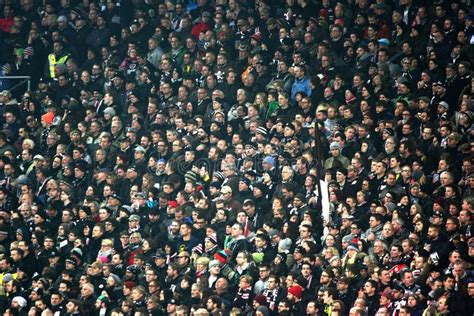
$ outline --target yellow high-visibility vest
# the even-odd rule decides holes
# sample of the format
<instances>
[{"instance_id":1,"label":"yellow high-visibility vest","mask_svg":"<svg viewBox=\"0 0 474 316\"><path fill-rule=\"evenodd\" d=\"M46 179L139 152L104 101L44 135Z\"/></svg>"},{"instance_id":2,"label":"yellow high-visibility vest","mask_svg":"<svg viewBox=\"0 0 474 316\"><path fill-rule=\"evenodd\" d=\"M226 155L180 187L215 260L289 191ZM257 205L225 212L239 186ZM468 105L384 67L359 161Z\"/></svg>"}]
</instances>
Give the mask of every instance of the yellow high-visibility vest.
<instances>
[{"instance_id":1,"label":"yellow high-visibility vest","mask_svg":"<svg viewBox=\"0 0 474 316\"><path fill-rule=\"evenodd\" d=\"M54 53L52 53L48 55L49 66L50 76L51 78L55 78L54 68L56 64L61 64L65 63L69 55L66 55L62 57L58 60L56 60L56 57Z\"/></svg>"}]
</instances>

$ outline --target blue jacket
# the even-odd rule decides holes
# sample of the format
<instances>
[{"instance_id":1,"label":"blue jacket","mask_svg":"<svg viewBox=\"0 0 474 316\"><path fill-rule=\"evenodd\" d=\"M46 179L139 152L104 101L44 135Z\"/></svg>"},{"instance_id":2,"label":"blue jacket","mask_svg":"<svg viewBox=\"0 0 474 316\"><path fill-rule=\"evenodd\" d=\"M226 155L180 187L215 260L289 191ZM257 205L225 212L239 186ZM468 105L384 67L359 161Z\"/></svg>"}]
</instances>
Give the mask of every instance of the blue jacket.
<instances>
[{"instance_id":1,"label":"blue jacket","mask_svg":"<svg viewBox=\"0 0 474 316\"><path fill-rule=\"evenodd\" d=\"M305 76L300 80L296 78L292 86L291 93L291 99L294 103L295 97L297 92L305 92L307 96L311 96L311 92L310 81L308 76Z\"/></svg>"}]
</instances>

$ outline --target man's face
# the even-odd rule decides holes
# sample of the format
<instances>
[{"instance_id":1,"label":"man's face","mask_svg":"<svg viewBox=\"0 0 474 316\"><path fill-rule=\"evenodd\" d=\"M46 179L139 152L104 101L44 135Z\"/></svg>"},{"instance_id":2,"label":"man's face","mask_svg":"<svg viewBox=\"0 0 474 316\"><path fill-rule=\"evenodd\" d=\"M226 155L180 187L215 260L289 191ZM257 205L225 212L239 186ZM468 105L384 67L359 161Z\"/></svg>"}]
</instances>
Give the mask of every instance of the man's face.
<instances>
[{"instance_id":1,"label":"man's face","mask_svg":"<svg viewBox=\"0 0 474 316\"><path fill-rule=\"evenodd\" d=\"M275 279L276 278L269 278L268 281L267 286L269 290L273 290L277 287L277 283Z\"/></svg>"},{"instance_id":2,"label":"man's face","mask_svg":"<svg viewBox=\"0 0 474 316\"><path fill-rule=\"evenodd\" d=\"M97 238L101 236L102 234L101 229L100 231L100 227L96 226L95 225L92 231L92 237Z\"/></svg>"},{"instance_id":3,"label":"man's face","mask_svg":"<svg viewBox=\"0 0 474 316\"><path fill-rule=\"evenodd\" d=\"M467 290L468 288L468 294L470 298L474 298L474 282L469 282L468 285Z\"/></svg>"},{"instance_id":4,"label":"man's face","mask_svg":"<svg viewBox=\"0 0 474 316\"><path fill-rule=\"evenodd\" d=\"M437 238L438 234L438 232L435 228L431 227L429 227L428 230L427 234L429 239L433 240L433 239Z\"/></svg>"},{"instance_id":5,"label":"man's face","mask_svg":"<svg viewBox=\"0 0 474 316\"><path fill-rule=\"evenodd\" d=\"M370 217L369 222L369 226L372 228L377 227L375 226L379 225L379 223L375 217Z\"/></svg>"},{"instance_id":6,"label":"man's face","mask_svg":"<svg viewBox=\"0 0 474 316\"><path fill-rule=\"evenodd\" d=\"M51 297L51 304L52 306L56 306L60 304L61 302L61 296L57 294L53 294Z\"/></svg>"},{"instance_id":7,"label":"man's face","mask_svg":"<svg viewBox=\"0 0 474 316\"><path fill-rule=\"evenodd\" d=\"M172 267L168 267L167 270L167 276L173 278L176 274L176 270L172 269Z\"/></svg>"},{"instance_id":8,"label":"man's face","mask_svg":"<svg viewBox=\"0 0 474 316\"><path fill-rule=\"evenodd\" d=\"M181 225L180 230L180 234L183 236L187 236L190 232L190 230L188 226L186 225Z\"/></svg>"},{"instance_id":9,"label":"man's face","mask_svg":"<svg viewBox=\"0 0 474 316\"><path fill-rule=\"evenodd\" d=\"M13 260L13 261L17 262L21 260L22 257L18 251L11 251L11 257Z\"/></svg>"},{"instance_id":10,"label":"man's face","mask_svg":"<svg viewBox=\"0 0 474 316\"><path fill-rule=\"evenodd\" d=\"M374 290L374 289L371 284L367 282L364 286L363 290L365 294L369 295L370 297L373 294Z\"/></svg>"},{"instance_id":11,"label":"man's face","mask_svg":"<svg viewBox=\"0 0 474 316\"><path fill-rule=\"evenodd\" d=\"M330 304L332 302L332 298L330 297L328 292L326 290L323 295L323 302L326 304Z\"/></svg>"},{"instance_id":12,"label":"man's face","mask_svg":"<svg viewBox=\"0 0 474 316\"><path fill-rule=\"evenodd\" d=\"M232 235L234 238L240 236L241 233L240 228L238 225L233 225L231 231Z\"/></svg>"},{"instance_id":13,"label":"man's face","mask_svg":"<svg viewBox=\"0 0 474 316\"><path fill-rule=\"evenodd\" d=\"M410 286L414 284L414 280L415 281L412 273L405 273L403 280L403 282L406 286Z\"/></svg>"},{"instance_id":14,"label":"man's face","mask_svg":"<svg viewBox=\"0 0 474 316\"><path fill-rule=\"evenodd\" d=\"M451 277L448 277L443 283L445 288L448 290L450 290L454 289L455 283L455 279Z\"/></svg>"}]
</instances>

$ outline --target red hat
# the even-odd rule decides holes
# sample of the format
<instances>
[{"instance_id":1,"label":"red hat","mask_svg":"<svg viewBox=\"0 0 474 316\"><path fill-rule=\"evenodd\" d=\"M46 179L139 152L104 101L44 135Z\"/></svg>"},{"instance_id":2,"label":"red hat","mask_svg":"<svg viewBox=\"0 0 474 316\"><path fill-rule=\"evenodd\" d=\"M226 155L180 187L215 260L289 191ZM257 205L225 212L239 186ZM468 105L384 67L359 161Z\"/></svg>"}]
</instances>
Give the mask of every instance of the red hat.
<instances>
[{"instance_id":1,"label":"red hat","mask_svg":"<svg viewBox=\"0 0 474 316\"><path fill-rule=\"evenodd\" d=\"M319 15L320 17L325 19L326 20L330 19L329 18L329 12L325 9L321 9L319 13Z\"/></svg>"},{"instance_id":2,"label":"red hat","mask_svg":"<svg viewBox=\"0 0 474 316\"><path fill-rule=\"evenodd\" d=\"M136 283L132 281L128 281L124 282L124 285L129 289L133 289L136 285Z\"/></svg>"},{"instance_id":3,"label":"red hat","mask_svg":"<svg viewBox=\"0 0 474 316\"><path fill-rule=\"evenodd\" d=\"M214 254L214 259L217 260L223 264L226 264L228 261L229 255L223 250L219 251Z\"/></svg>"},{"instance_id":4,"label":"red hat","mask_svg":"<svg viewBox=\"0 0 474 316\"><path fill-rule=\"evenodd\" d=\"M301 298L303 293L303 291L301 287L297 285L296 285L294 286L293 286L288 289L288 293L289 293L298 298Z\"/></svg>"},{"instance_id":5,"label":"red hat","mask_svg":"<svg viewBox=\"0 0 474 316\"><path fill-rule=\"evenodd\" d=\"M169 201L168 204L168 206L170 206L174 208L178 207L178 203L175 201Z\"/></svg>"},{"instance_id":6,"label":"red hat","mask_svg":"<svg viewBox=\"0 0 474 316\"><path fill-rule=\"evenodd\" d=\"M445 207L445 200L441 197L439 197L433 202L437 204L444 209Z\"/></svg>"},{"instance_id":7,"label":"red hat","mask_svg":"<svg viewBox=\"0 0 474 316\"><path fill-rule=\"evenodd\" d=\"M265 296L263 295L258 295L254 297L254 301L258 302L261 305L265 305L265 306L267 305L267 301Z\"/></svg>"},{"instance_id":8,"label":"red hat","mask_svg":"<svg viewBox=\"0 0 474 316\"><path fill-rule=\"evenodd\" d=\"M48 112L44 114L41 117L43 121L49 125L51 125L53 123L54 117L54 113L52 112Z\"/></svg>"},{"instance_id":9,"label":"red hat","mask_svg":"<svg viewBox=\"0 0 474 316\"><path fill-rule=\"evenodd\" d=\"M257 32L251 36L251 38L257 40L255 41L261 42L262 40L262 34L259 32Z\"/></svg>"},{"instance_id":10,"label":"red hat","mask_svg":"<svg viewBox=\"0 0 474 316\"><path fill-rule=\"evenodd\" d=\"M391 289L387 287L381 294L381 296L383 296L387 298L388 300L392 300L393 298L392 290Z\"/></svg>"}]
</instances>

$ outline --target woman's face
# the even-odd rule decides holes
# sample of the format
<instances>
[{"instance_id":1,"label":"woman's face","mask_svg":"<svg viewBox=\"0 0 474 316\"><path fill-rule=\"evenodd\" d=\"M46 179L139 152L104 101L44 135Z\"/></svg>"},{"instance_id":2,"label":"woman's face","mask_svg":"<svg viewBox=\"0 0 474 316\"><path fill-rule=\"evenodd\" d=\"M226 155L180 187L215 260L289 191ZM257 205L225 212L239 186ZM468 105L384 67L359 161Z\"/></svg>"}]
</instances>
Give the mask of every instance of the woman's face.
<instances>
[{"instance_id":1,"label":"woman's face","mask_svg":"<svg viewBox=\"0 0 474 316\"><path fill-rule=\"evenodd\" d=\"M457 205L451 204L449 207L449 212L451 216L457 216L459 212L459 211L456 206Z\"/></svg>"},{"instance_id":2,"label":"woman's face","mask_svg":"<svg viewBox=\"0 0 474 316\"><path fill-rule=\"evenodd\" d=\"M87 214L84 210L80 209L78 213L79 214L79 218L82 219L87 217Z\"/></svg>"},{"instance_id":3,"label":"woman's face","mask_svg":"<svg viewBox=\"0 0 474 316\"><path fill-rule=\"evenodd\" d=\"M408 196L403 196L400 201L401 204L406 206L407 205L409 204L409 200Z\"/></svg>"},{"instance_id":4,"label":"woman's face","mask_svg":"<svg viewBox=\"0 0 474 316\"><path fill-rule=\"evenodd\" d=\"M142 292L136 289L133 289L132 292L132 299L135 301L139 301L141 300L143 296Z\"/></svg>"},{"instance_id":5,"label":"woman's face","mask_svg":"<svg viewBox=\"0 0 474 316\"><path fill-rule=\"evenodd\" d=\"M273 210L274 209L278 209L282 208L281 201L278 199L274 199L272 203Z\"/></svg>"},{"instance_id":6,"label":"woman's face","mask_svg":"<svg viewBox=\"0 0 474 316\"><path fill-rule=\"evenodd\" d=\"M277 265L281 264L282 261L280 257L278 256L274 258L274 264Z\"/></svg>"},{"instance_id":7,"label":"woman's face","mask_svg":"<svg viewBox=\"0 0 474 316\"><path fill-rule=\"evenodd\" d=\"M69 197L67 193L63 191L62 191L60 195L60 197L61 201L65 201L69 199Z\"/></svg>"},{"instance_id":8,"label":"woman's face","mask_svg":"<svg viewBox=\"0 0 474 316\"><path fill-rule=\"evenodd\" d=\"M197 271L204 271L207 267L207 265L203 263L198 263L196 266ZM206 243L206 249L208 249L212 248L213 245L211 243L207 242Z\"/></svg>"},{"instance_id":9,"label":"woman's face","mask_svg":"<svg viewBox=\"0 0 474 316\"><path fill-rule=\"evenodd\" d=\"M185 279L184 278L181 282L181 287L182 289L186 289L190 287L190 286L189 282Z\"/></svg>"},{"instance_id":10,"label":"woman's face","mask_svg":"<svg viewBox=\"0 0 474 316\"><path fill-rule=\"evenodd\" d=\"M146 187L148 187L149 183L149 181L147 177L143 177L142 180L142 185Z\"/></svg>"},{"instance_id":11,"label":"woman's face","mask_svg":"<svg viewBox=\"0 0 474 316\"><path fill-rule=\"evenodd\" d=\"M86 191L85 194L86 196L90 197L94 195L94 189L90 186L89 186Z\"/></svg>"},{"instance_id":12,"label":"woman's face","mask_svg":"<svg viewBox=\"0 0 474 316\"><path fill-rule=\"evenodd\" d=\"M334 237L330 235L328 235L325 242L326 244L326 246L330 247L334 245L335 243Z\"/></svg>"},{"instance_id":13,"label":"woman's face","mask_svg":"<svg viewBox=\"0 0 474 316\"><path fill-rule=\"evenodd\" d=\"M266 182L272 181L271 180L271 179L268 173L264 173L262 177L263 177L263 181Z\"/></svg>"},{"instance_id":14,"label":"woman's face","mask_svg":"<svg viewBox=\"0 0 474 316\"><path fill-rule=\"evenodd\" d=\"M107 279L107 286L112 288L115 287L116 282L115 281L113 277L111 276L110 275Z\"/></svg>"},{"instance_id":15,"label":"woman's face","mask_svg":"<svg viewBox=\"0 0 474 316\"><path fill-rule=\"evenodd\" d=\"M362 90L362 95L363 97L367 97L370 96L368 89L365 87L363 87Z\"/></svg>"},{"instance_id":16,"label":"woman's face","mask_svg":"<svg viewBox=\"0 0 474 316\"><path fill-rule=\"evenodd\" d=\"M100 209L99 212L99 217L101 221L103 221L109 217L109 213L104 209Z\"/></svg>"}]
</instances>

